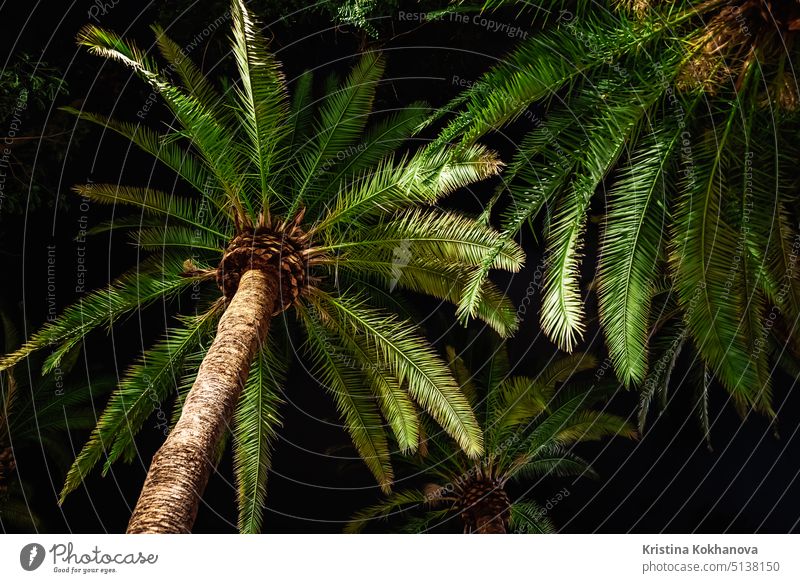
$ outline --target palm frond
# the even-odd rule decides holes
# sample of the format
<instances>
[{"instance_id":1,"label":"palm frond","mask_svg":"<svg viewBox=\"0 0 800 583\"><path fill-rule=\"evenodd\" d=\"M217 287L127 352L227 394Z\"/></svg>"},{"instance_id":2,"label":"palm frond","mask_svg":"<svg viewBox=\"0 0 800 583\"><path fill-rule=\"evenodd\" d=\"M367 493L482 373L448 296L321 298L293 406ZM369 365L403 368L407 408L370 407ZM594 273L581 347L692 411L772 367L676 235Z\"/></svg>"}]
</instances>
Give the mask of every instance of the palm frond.
<instances>
[{"instance_id":1,"label":"palm frond","mask_svg":"<svg viewBox=\"0 0 800 583\"><path fill-rule=\"evenodd\" d=\"M373 395L368 391L365 373L348 361L347 352L334 335L330 334L316 319L303 309L299 309L307 335L309 354L315 365L315 377L332 394L338 410L344 419L346 428L360 456L376 478L381 489L387 492L391 489L393 474L390 459L389 445L384 430L384 424Z\"/></svg>"},{"instance_id":2,"label":"palm frond","mask_svg":"<svg viewBox=\"0 0 800 583\"><path fill-rule=\"evenodd\" d=\"M414 127L419 124L428 108L423 102L412 102L377 123L366 132L357 147L347 149L337 156L336 160L331 162L331 172L319 177L326 185L321 197L327 192L334 196L343 184L347 184L358 178L362 173L367 172L393 153L412 135Z\"/></svg>"},{"instance_id":3,"label":"palm frond","mask_svg":"<svg viewBox=\"0 0 800 583\"><path fill-rule=\"evenodd\" d=\"M436 151L423 150L409 158L387 158L359 180L340 192L332 208L323 218L318 228L322 230L348 222L350 227L371 217L402 211L417 205L434 204L441 198L460 188L496 174L502 166L494 153L481 146L475 146L459 152L446 148Z\"/></svg>"},{"instance_id":4,"label":"palm frond","mask_svg":"<svg viewBox=\"0 0 800 583\"><path fill-rule=\"evenodd\" d=\"M671 158L680 144L681 129L660 127L650 134L623 169L608 196L608 209L604 222L604 230L598 270L598 304L601 323L604 328L608 348L618 376L625 385L644 381L647 370L648 322L658 255L663 244L663 236L668 220L668 213L665 195L670 186Z\"/></svg>"},{"instance_id":5,"label":"palm frond","mask_svg":"<svg viewBox=\"0 0 800 583\"><path fill-rule=\"evenodd\" d=\"M557 532L552 522L547 516L547 512L540 506L536 503L531 501L518 501L511 505L510 526L513 532L523 534L551 534Z\"/></svg>"},{"instance_id":6,"label":"palm frond","mask_svg":"<svg viewBox=\"0 0 800 583\"><path fill-rule=\"evenodd\" d=\"M106 129L111 130L127 139L168 167L199 192L210 194L210 187L219 187L215 181L209 182L209 175L203 164L192 155L174 144L167 141L167 136L159 134L139 124L121 122L102 115L83 111L68 107L62 107L61 110L76 116L80 119L91 122ZM211 196L212 201L216 200Z\"/></svg>"},{"instance_id":7,"label":"palm frond","mask_svg":"<svg viewBox=\"0 0 800 583\"><path fill-rule=\"evenodd\" d=\"M736 105L732 103L727 112L727 120L714 134L705 136L695 149L693 172L684 180L674 219L675 231L670 256L678 300L686 315L687 326L698 349L713 371L731 393L740 409L755 406L763 410L770 408L758 392L758 379L744 339L737 307L741 302L737 297L739 289L726 290L725 285L732 268L730 258L734 255L737 244L737 234L721 215L721 201L727 188L723 152L738 112Z\"/></svg>"},{"instance_id":8,"label":"palm frond","mask_svg":"<svg viewBox=\"0 0 800 583\"><path fill-rule=\"evenodd\" d=\"M174 247L185 249L187 253L192 255L196 252L202 252L212 261L219 258L219 254L225 249L229 237L211 234L205 231L199 231L192 228L174 226L145 227L136 232L131 233L132 240L141 248L152 251L156 251ZM120 228L117 224L111 228Z\"/></svg>"},{"instance_id":9,"label":"palm frond","mask_svg":"<svg viewBox=\"0 0 800 583\"><path fill-rule=\"evenodd\" d=\"M455 265L476 266L481 264L484 257L492 250L499 235L496 231L474 220L451 211L442 211L435 209L416 209L408 211L390 219L381 221L377 225L355 232L351 240L333 245L319 247L323 250L353 250L364 258L383 258L394 253L401 247L405 247L405 254L411 257L418 255L426 259L433 258ZM495 268L513 272L519 271L525 259L524 251L514 241L506 241L501 246L491 266Z\"/></svg>"},{"instance_id":10,"label":"palm frond","mask_svg":"<svg viewBox=\"0 0 800 583\"><path fill-rule=\"evenodd\" d=\"M236 207L240 204L239 194L241 185L243 163L233 142L236 134L208 111L196 97L169 83L152 60L134 45L123 40L116 34L93 25L86 25L79 31L78 40L79 44L86 46L95 54L122 62L131 68L160 94L184 129L185 134L204 159L206 164L224 189L229 203Z\"/></svg>"},{"instance_id":11,"label":"palm frond","mask_svg":"<svg viewBox=\"0 0 800 583\"><path fill-rule=\"evenodd\" d=\"M60 496L61 503L68 494L77 488L105 453L106 457L103 473L107 472L115 461L124 456L130 461L135 450L132 446L134 438L150 415L174 390L179 381L184 359L211 331L221 312L222 303L205 313L195 318L185 318L182 327L173 329L151 349L145 352L140 361L132 366L120 381L119 389L114 393L99 419L94 430L70 469Z\"/></svg>"},{"instance_id":12,"label":"palm frond","mask_svg":"<svg viewBox=\"0 0 800 583\"><path fill-rule=\"evenodd\" d=\"M238 525L240 533L257 533L261 530L266 496L267 476L271 466L272 453L277 436L278 429L282 424L278 410L283 401L281 394L286 378L289 360L287 355L276 346L273 337L264 346L254 360L234 417L233 435L234 441L234 471L237 485L239 514Z\"/></svg>"},{"instance_id":13,"label":"palm frond","mask_svg":"<svg viewBox=\"0 0 800 583\"><path fill-rule=\"evenodd\" d=\"M254 18L242 0L235 0L232 4L232 50L237 66L241 83L235 90L241 105L236 112L240 123L249 139L245 149L255 169L262 199L261 206L265 212L271 193L272 169L279 153L276 149L290 128L284 123L289 111L289 106L284 77L276 61L267 48L267 42L261 34Z\"/></svg>"},{"instance_id":14,"label":"palm frond","mask_svg":"<svg viewBox=\"0 0 800 583\"><path fill-rule=\"evenodd\" d=\"M114 205L119 204L135 206L150 214L162 216L167 219L174 219L189 225L193 228L222 238L226 236L209 225L207 221L201 221L197 220L199 207L187 198L149 188L117 185L113 184L101 184L92 183L83 185L77 185L73 189L77 194L95 202Z\"/></svg>"},{"instance_id":15,"label":"palm frond","mask_svg":"<svg viewBox=\"0 0 800 583\"><path fill-rule=\"evenodd\" d=\"M386 520L394 514L398 514L404 510L409 506L418 507L425 505L428 500L424 492L417 490L408 489L394 492L388 495L379 503L363 509L353 516L346 526L344 532L353 534L362 532L371 521L380 519Z\"/></svg>"},{"instance_id":16,"label":"palm frond","mask_svg":"<svg viewBox=\"0 0 800 583\"><path fill-rule=\"evenodd\" d=\"M62 357L81 341L84 336L94 329L105 324L109 325L127 313L144 307L157 300L168 300L197 282L198 278L180 275L185 271L183 265L184 257L165 254L161 257L151 258L117 279L106 289L92 292L65 310L55 321L47 323L20 348L0 360L0 370L5 370L35 351L48 346L57 346L42 367L45 373L50 372L60 363Z\"/></svg>"},{"instance_id":17,"label":"palm frond","mask_svg":"<svg viewBox=\"0 0 800 583\"><path fill-rule=\"evenodd\" d=\"M354 285L361 284L365 281L377 281L383 288L391 291L396 287L431 296L457 305L461 298L464 287L469 281L471 270L448 262L414 256L407 259L396 257L380 260L374 257L356 258L350 253L330 262L339 272L342 279L350 280L349 272L365 280L353 281ZM518 327L516 308L504 294L490 281L485 281L476 316L491 327L502 337L507 337L513 334ZM392 255L404 254L402 245Z\"/></svg>"},{"instance_id":18,"label":"palm frond","mask_svg":"<svg viewBox=\"0 0 800 583\"><path fill-rule=\"evenodd\" d=\"M515 469L514 473L510 477L516 480L522 480L537 479L547 477L572 477L577 476L598 477L587 461L569 452L557 451L552 454L538 456L532 461Z\"/></svg>"},{"instance_id":19,"label":"palm frond","mask_svg":"<svg viewBox=\"0 0 800 583\"><path fill-rule=\"evenodd\" d=\"M560 88L582 78L590 72L614 62L622 55L643 49L659 37L670 34L670 29L679 19L656 19L646 22L633 22L603 11L594 11L583 15L580 19L566 20L556 27L541 34L534 35L472 86L468 91L461 110L442 131L437 139L437 145L460 139L462 144L471 144L488 131L502 126L518 118L532 103L549 97Z\"/></svg>"},{"instance_id":20,"label":"palm frond","mask_svg":"<svg viewBox=\"0 0 800 583\"><path fill-rule=\"evenodd\" d=\"M361 134L367 122L368 115L371 110L377 84L382 76L385 65L383 57L377 52L366 52L339 89L328 94L320 110L314 140L297 155L301 177L296 186L294 208L299 208L308 190L319 186L320 175L329 172L326 166L335 162L338 156L354 143Z\"/></svg>"},{"instance_id":21,"label":"palm frond","mask_svg":"<svg viewBox=\"0 0 800 583\"><path fill-rule=\"evenodd\" d=\"M386 366L397 376L399 382L405 382L411 395L459 444L468 455L474 457L482 452L482 435L469 404L452 377L446 364L434 352L426 341L415 333L410 323L400 321L396 316L368 307L356 296L349 294L337 297L319 294L313 300L321 316L341 320L341 329L348 329L357 334L362 334L367 342L374 344L381 359L378 364Z\"/></svg>"},{"instance_id":22,"label":"palm frond","mask_svg":"<svg viewBox=\"0 0 800 583\"><path fill-rule=\"evenodd\" d=\"M228 122L231 112L225 108L223 98L204 73L195 65L182 48L169 37L161 26L153 23L150 28L156 34L156 42L162 55L169 63L168 70L177 72L187 92L196 97L203 106L210 111L222 122Z\"/></svg>"},{"instance_id":23,"label":"palm frond","mask_svg":"<svg viewBox=\"0 0 800 583\"><path fill-rule=\"evenodd\" d=\"M610 103L586 130L589 134L578 172L565 196L560 201L548 229L548 253L543 285L541 324L544 332L562 349L568 352L572 351L584 333L583 312L583 302L580 289L580 264L582 253L582 242L590 201L598 187L622 154L630 138L659 93L651 88L650 92L624 91L614 97L618 102Z\"/></svg>"}]
</instances>

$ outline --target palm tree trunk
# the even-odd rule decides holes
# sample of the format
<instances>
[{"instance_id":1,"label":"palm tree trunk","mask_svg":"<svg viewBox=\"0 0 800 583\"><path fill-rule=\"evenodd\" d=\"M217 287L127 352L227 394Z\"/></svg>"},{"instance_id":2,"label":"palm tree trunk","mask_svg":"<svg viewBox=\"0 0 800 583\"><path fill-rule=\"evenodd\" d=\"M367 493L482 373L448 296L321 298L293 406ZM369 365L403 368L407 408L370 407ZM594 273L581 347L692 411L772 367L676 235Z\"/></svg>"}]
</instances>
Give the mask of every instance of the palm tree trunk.
<instances>
[{"instance_id":1,"label":"palm tree trunk","mask_svg":"<svg viewBox=\"0 0 800 583\"><path fill-rule=\"evenodd\" d=\"M477 517L476 522L475 534L506 534L507 532L505 521L502 516L492 515L483 515Z\"/></svg>"},{"instance_id":2,"label":"palm tree trunk","mask_svg":"<svg viewBox=\"0 0 800 583\"><path fill-rule=\"evenodd\" d=\"M128 526L128 533L190 533L198 511L200 499L214 468L215 455L224 431L231 419L254 357L267 335L270 321L279 293L278 275L250 269L242 275L236 292L220 320L215 338L200 366L196 379L185 401L179 421L153 459L138 501Z\"/></svg>"}]
</instances>

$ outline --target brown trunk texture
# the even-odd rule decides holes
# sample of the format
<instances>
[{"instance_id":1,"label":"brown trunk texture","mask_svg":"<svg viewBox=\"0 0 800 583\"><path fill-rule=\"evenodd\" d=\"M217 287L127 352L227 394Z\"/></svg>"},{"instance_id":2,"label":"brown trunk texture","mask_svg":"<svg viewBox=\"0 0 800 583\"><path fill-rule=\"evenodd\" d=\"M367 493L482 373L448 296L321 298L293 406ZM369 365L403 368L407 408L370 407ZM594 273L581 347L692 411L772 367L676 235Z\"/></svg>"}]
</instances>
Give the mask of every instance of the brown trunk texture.
<instances>
[{"instance_id":1,"label":"brown trunk texture","mask_svg":"<svg viewBox=\"0 0 800 583\"><path fill-rule=\"evenodd\" d=\"M270 274L261 270L249 270L243 274L234 295L220 320L215 338L199 368L197 377L185 401L180 419L153 459L138 501L128 526L127 533L190 533L197 514L201 497L214 467L215 454L223 434L231 419L254 357L267 335L270 319L278 299L279 287L277 272Z\"/></svg>"}]
</instances>

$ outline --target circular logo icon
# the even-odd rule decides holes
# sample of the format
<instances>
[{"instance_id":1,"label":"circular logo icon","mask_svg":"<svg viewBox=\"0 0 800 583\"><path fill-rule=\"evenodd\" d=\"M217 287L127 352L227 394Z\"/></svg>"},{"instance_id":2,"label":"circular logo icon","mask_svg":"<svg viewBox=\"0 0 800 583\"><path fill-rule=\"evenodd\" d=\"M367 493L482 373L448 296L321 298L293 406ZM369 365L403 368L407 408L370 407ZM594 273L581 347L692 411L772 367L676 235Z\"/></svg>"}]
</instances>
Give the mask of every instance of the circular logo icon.
<instances>
[{"instance_id":1,"label":"circular logo icon","mask_svg":"<svg viewBox=\"0 0 800 583\"><path fill-rule=\"evenodd\" d=\"M23 547L20 553L20 563L23 569L27 571L33 571L40 567L44 560L46 555L44 547L37 543L30 543Z\"/></svg>"}]
</instances>

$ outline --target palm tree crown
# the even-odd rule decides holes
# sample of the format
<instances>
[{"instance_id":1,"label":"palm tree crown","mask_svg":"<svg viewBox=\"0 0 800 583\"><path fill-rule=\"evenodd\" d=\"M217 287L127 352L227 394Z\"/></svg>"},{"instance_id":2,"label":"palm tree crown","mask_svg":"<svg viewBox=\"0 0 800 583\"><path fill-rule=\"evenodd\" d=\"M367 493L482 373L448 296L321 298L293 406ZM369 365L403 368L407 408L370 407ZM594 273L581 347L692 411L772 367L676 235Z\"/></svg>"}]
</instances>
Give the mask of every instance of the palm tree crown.
<instances>
[{"instance_id":1,"label":"palm tree crown","mask_svg":"<svg viewBox=\"0 0 800 583\"><path fill-rule=\"evenodd\" d=\"M134 437L157 406L177 390L175 422L220 319L247 269L269 271L280 282L269 334L252 362L231 426L242 531L260 530L270 456L280 423L281 392L290 360L287 347L297 332L304 335L303 349L321 383L329 390L360 455L385 490L393 480L385 423L405 453L418 449L421 406L473 457L482 453L481 433L467 401L443 361L409 321L393 313L398 300L387 291L396 286L456 303L499 234L480 221L431 206L454 190L497 173L500 163L492 152L477 145L459 151L442 146L405 153L400 147L426 114L422 103L400 110L373 124L370 112L385 62L378 52L365 53L344 82L328 81L321 101L312 100L312 75L305 73L294 82L294 95L243 2L232 3L232 50L239 78L221 93L157 26L157 47L170 66L161 69L150 55L111 32L87 25L78 40L93 53L126 64L157 91L173 114L178 128L161 134L140 126L73 109L74 114L125 136L177 174L183 195L143 187L96 184L76 187L80 194L100 203L129 204L141 209L142 215L103 228L133 227L134 243L152 254L105 289L90 294L35 334L22 348L1 361L6 368L40 347L57 346L44 367L50 371L91 330L117 321L123 314L191 291L203 298L196 313L184 316L127 371L70 472L62 497L71 492L103 457L106 472L114 461L135 459ZM477 314L504 336L516 328L515 312L501 292L484 279ZM525 258L518 245L506 241L492 263L496 268L517 271Z\"/></svg>"},{"instance_id":2,"label":"palm tree crown","mask_svg":"<svg viewBox=\"0 0 800 583\"><path fill-rule=\"evenodd\" d=\"M346 528L350 532L359 532L373 519L387 519L397 514L406 519L405 530L424 532L443 522L454 519L460 520L465 532L502 533L510 528L517 532L551 532L554 528L542 508L527 495L512 501L507 490L507 483L546 476L576 476L594 474L586 461L574 454L573 449L576 444L615 435L633 437L636 431L623 418L591 408L606 395L604 391L583 381L569 381L576 373L596 367L596 360L588 354L579 353L559 358L544 366L536 377L511 376L506 353L502 347L481 370L473 374L451 348L450 355L454 373L472 402L483 428L485 454L476 460L467 457L442 436L431 436L426 443L425 452L412 458L412 479L427 480L421 488L401 490L386 496L385 500L358 513Z\"/></svg>"}]
</instances>

